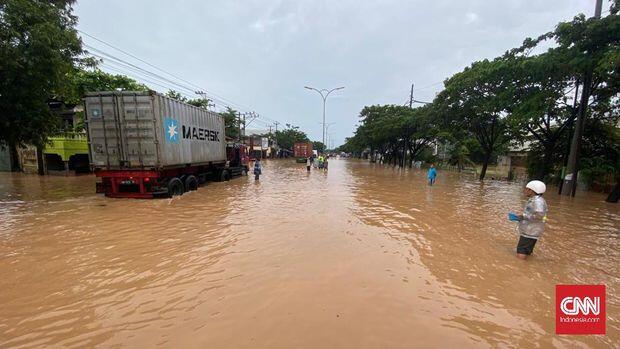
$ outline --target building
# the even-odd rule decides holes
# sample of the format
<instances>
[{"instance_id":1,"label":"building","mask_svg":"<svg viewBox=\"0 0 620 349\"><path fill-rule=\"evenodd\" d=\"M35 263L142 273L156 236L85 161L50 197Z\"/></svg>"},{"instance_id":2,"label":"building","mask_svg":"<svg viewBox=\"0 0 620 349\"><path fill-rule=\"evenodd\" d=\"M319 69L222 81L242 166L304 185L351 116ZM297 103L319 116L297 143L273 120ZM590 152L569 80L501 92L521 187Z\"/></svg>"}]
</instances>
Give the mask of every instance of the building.
<instances>
[{"instance_id":1,"label":"building","mask_svg":"<svg viewBox=\"0 0 620 349\"><path fill-rule=\"evenodd\" d=\"M524 180L528 178L527 169L527 154L530 148L530 143L529 141L522 144L511 144L506 154L498 157L497 163L497 167L500 172L505 174L508 179L520 179Z\"/></svg>"},{"instance_id":2,"label":"building","mask_svg":"<svg viewBox=\"0 0 620 349\"><path fill-rule=\"evenodd\" d=\"M47 103L59 119L61 126L61 131L56 135L49 138L49 143L41 150L42 154L39 157L36 147L30 145L18 149L18 160L22 172L29 173L38 173L41 165L43 174L52 174L69 175L90 172L87 137L85 131L75 131L80 128L82 106L69 105L56 101L51 101ZM0 149L0 171L12 171L9 149Z\"/></svg>"},{"instance_id":3,"label":"building","mask_svg":"<svg viewBox=\"0 0 620 349\"><path fill-rule=\"evenodd\" d=\"M270 130L264 130L257 129L253 130L246 130L244 142L248 150L248 155L252 158L269 158L276 157L277 153L277 147L274 140L271 135Z\"/></svg>"}]
</instances>

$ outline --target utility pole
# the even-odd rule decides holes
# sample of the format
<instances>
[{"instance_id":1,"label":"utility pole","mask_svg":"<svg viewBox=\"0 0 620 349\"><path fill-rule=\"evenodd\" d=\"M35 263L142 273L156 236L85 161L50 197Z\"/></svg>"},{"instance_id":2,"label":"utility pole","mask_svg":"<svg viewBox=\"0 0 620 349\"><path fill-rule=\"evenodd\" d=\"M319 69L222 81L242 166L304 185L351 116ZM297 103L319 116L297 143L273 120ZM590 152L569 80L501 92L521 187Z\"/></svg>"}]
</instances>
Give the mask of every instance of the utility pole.
<instances>
[{"instance_id":1,"label":"utility pole","mask_svg":"<svg viewBox=\"0 0 620 349\"><path fill-rule=\"evenodd\" d=\"M587 110L589 98L591 94L591 89L593 70L589 66L584 74L582 90L579 108L575 124L575 128L571 142L571 146L568 159L567 176L563 179L564 183L562 186L562 194L565 195L575 196L578 180L577 176L579 169L579 155L582 139L583 128ZM599 19L602 11L602 0L597 0L596 3L594 18Z\"/></svg>"},{"instance_id":2,"label":"utility pole","mask_svg":"<svg viewBox=\"0 0 620 349\"><path fill-rule=\"evenodd\" d=\"M273 126L269 125L268 143L268 149L272 148L271 144L272 132L272 127ZM270 157L273 157L273 155L271 151L270 152Z\"/></svg>"},{"instance_id":3,"label":"utility pole","mask_svg":"<svg viewBox=\"0 0 620 349\"><path fill-rule=\"evenodd\" d=\"M406 165L407 147L409 146L408 145L404 138L403 140L403 144L402 163L402 168L404 169ZM414 101L413 96L414 85L412 82L411 86L409 104L409 108L412 109L413 101Z\"/></svg>"},{"instance_id":4,"label":"utility pole","mask_svg":"<svg viewBox=\"0 0 620 349\"><path fill-rule=\"evenodd\" d=\"M276 150L277 156L279 152L279 147L277 141L277 135L279 122L277 121L275 121L275 128L274 143L274 147Z\"/></svg>"},{"instance_id":5,"label":"utility pole","mask_svg":"<svg viewBox=\"0 0 620 349\"><path fill-rule=\"evenodd\" d=\"M237 114L238 130L238 141L241 141L241 113L239 112L235 113Z\"/></svg>"},{"instance_id":6,"label":"utility pole","mask_svg":"<svg viewBox=\"0 0 620 349\"><path fill-rule=\"evenodd\" d=\"M598 19L599 18L601 17L602 7L602 0L597 0L596 3L595 12L594 17Z\"/></svg>"}]
</instances>

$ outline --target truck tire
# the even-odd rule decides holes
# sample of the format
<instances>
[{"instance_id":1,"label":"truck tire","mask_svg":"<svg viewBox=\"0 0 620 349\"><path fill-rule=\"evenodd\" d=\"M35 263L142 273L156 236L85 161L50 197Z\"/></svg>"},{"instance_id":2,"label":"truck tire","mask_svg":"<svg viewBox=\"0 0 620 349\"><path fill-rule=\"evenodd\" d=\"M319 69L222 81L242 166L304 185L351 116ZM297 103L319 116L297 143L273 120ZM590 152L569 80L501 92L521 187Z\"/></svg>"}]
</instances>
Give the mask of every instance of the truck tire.
<instances>
[{"instance_id":1,"label":"truck tire","mask_svg":"<svg viewBox=\"0 0 620 349\"><path fill-rule=\"evenodd\" d=\"M179 178L176 177L171 179L168 183L168 193L170 197L183 195L182 194L186 191L185 190L183 183Z\"/></svg>"},{"instance_id":2,"label":"truck tire","mask_svg":"<svg viewBox=\"0 0 620 349\"><path fill-rule=\"evenodd\" d=\"M185 179L185 183L184 187L186 191L193 191L198 189L198 182L197 178L193 175L190 175Z\"/></svg>"},{"instance_id":3,"label":"truck tire","mask_svg":"<svg viewBox=\"0 0 620 349\"><path fill-rule=\"evenodd\" d=\"M226 181L230 180L230 175L229 171L225 170L222 170L220 176L220 181Z\"/></svg>"}]
</instances>

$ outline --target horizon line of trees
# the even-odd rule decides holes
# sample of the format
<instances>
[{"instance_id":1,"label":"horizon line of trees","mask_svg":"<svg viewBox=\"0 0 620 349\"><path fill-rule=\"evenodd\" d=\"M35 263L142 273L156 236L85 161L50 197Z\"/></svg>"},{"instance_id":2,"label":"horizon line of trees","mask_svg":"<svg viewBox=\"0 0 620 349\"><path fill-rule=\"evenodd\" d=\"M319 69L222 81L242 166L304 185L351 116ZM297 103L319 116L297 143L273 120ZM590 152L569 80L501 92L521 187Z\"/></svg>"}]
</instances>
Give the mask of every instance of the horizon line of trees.
<instances>
[{"instance_id":1,"label":"horizon line of trees","mask_svg":"<svg viewBox=\"0 0 620 349\"><path fill-rule=\"evenodd\" d=\"M548 180L561 178L560 172L565 168L572 136L579 113L583 114L583 135L580 153L581 175L591 183L613 174L617 182L616 191L620 189L620 31L619 0L614 0L609 15L601 18L587 18L581 13L571 21L559 23L554 30L534 39L526 38L522 45L494 59L477 61L444 81L444 88L431 103L416 108L394 105L376 105L364 107L359 115L360 119L356 131L338 150L359 154L365 150L381 158L384 162L397 166L411 166L414 160L428 158L428 145L438 142L451 144L448 162L461 168L473 162L481 164L479 180L484 180L489 165L497 155L503 154L511 147L529 145L527 161L528 173L531 178ZM533 52L550 42L552 47L540 53Z\"/></svg>"}]
</instances>

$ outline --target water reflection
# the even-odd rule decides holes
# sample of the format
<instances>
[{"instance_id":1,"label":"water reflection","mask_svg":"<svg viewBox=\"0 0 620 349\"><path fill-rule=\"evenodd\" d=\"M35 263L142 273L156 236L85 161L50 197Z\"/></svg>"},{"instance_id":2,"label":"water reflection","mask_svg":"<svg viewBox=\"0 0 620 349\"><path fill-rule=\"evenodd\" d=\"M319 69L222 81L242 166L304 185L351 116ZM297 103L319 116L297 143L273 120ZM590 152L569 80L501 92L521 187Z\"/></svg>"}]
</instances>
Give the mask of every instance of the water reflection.
<instances>
[{"instance_id":1,"label":"water reflection","mask_svg":"<svg viewBox=\"0 0 620 349\"><path fill-rule=\"evenodd\" d=\"M535 257L524 264L513 257L516 238L515 227L504 219L508 211L520 211L525 199L520 185L496 181L488 181L482 184L472 179L452 173L441 174L436 185L431 188L426 184L423 171L395 171L388 169L380 171L367 164L352 162L348 164L357 175L358 181L352 189L356 204L352 212L366 224L383 228L384 234L398 241L407 241L422 265L430 274L430 284L439 283L440 292L432 288L418 290L417 296L423 300L421 307L437 308L439 304L426 305L424 301L437 301L450 309L449 314L442 316L444 326L462 329L493 346L515 344L515 338L522 338L523 347L536 343L551 347L558 344L573 345L578 341L588 345L611 344L610 338L585 337L577 339L555 338L549 333L554 333L554 286L561 283L605 283L608 288L607 309L620 309L619 299L615 295L618 288L618 238L620 217L617 206L604 203L601 196L594 195L568 200L552 194L548 195L550 210L547 232L535 251ZM608 334L617 335L619 329L617 324L608 324Z\"/></svg>"},{"instance_id":2,"label":"water reflection","mask_svg":"<svg viewBox=\"0 0 620 349\"><path fill-rule=\"evenodd\" d=\"M250 347L279 348L302 347L410 347L415 346L458 347L596 347L613 346L618 340L618 269L620 221L618 206L604 203L601 196L589 195L574 199L547 195L550 211L547 231L531 259L524 263L513 256L517 238L512 224L506 220L506 211L521 211L524 201L520 185L491 181L482 184L468 176L440 172L436 186L428 187L424 171L400 170L359 161L332 160L329 172L306 172L305 166L291 161L266 161L260 182L249 176L222 183L211 183L197 191L171 200L117 200L95 195L93 177L66 178L0 174L0 344L7 347ZM559 337L554 335L554 285L560 283L603 283L607 285L608 336Z\"/></svg>"}]
</instances>

